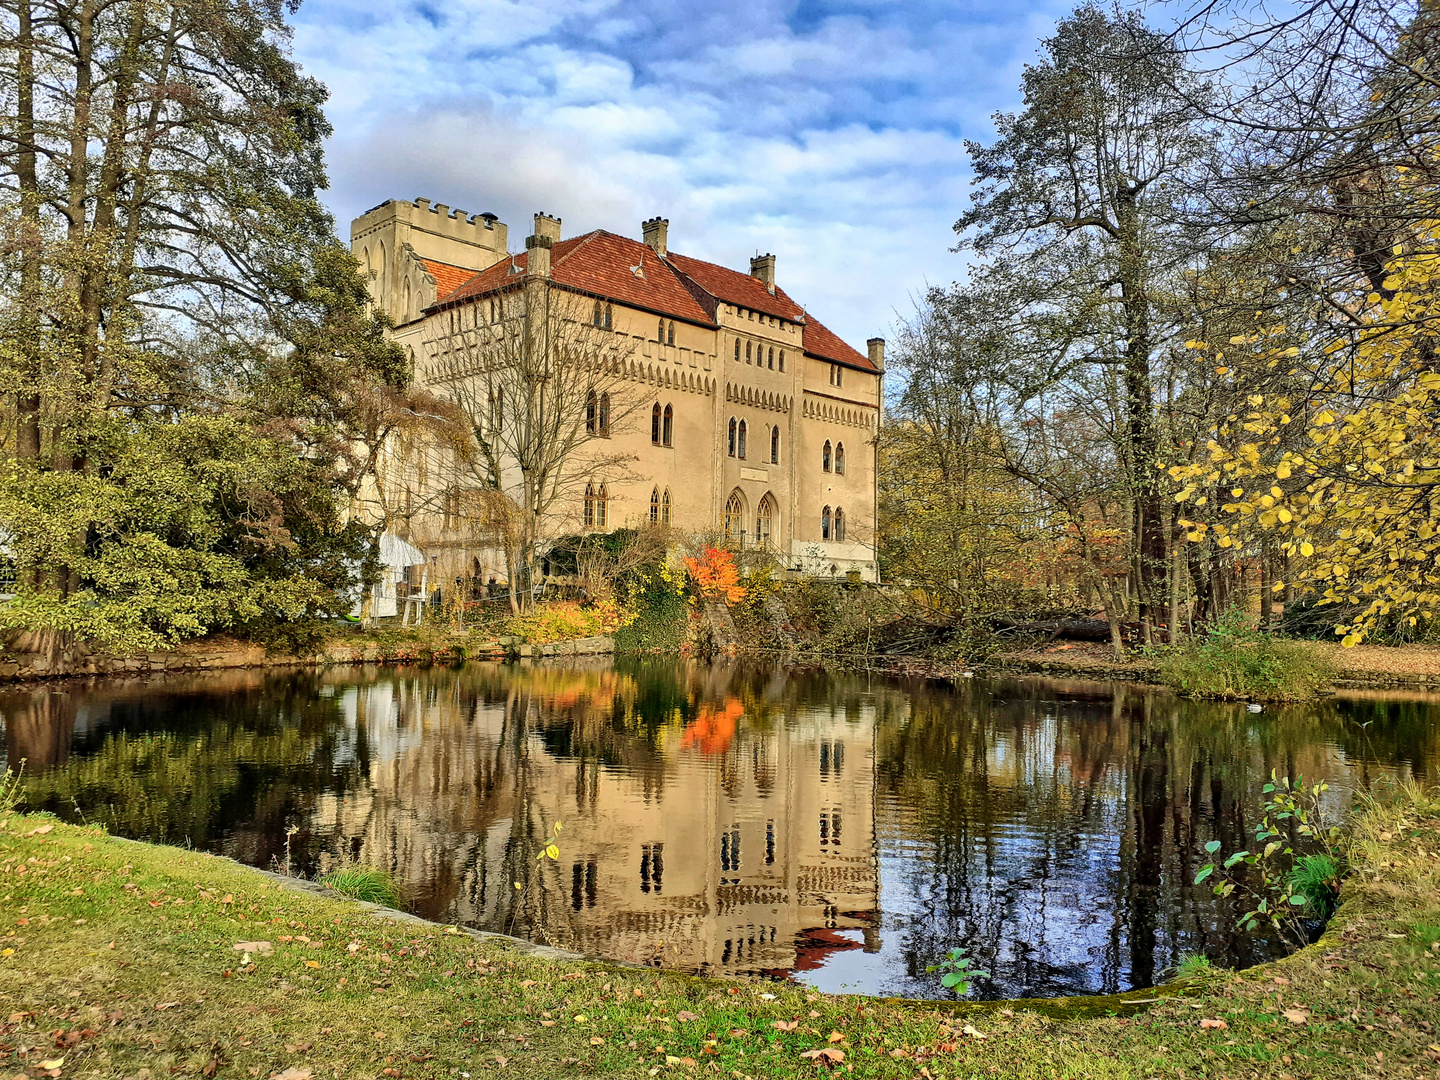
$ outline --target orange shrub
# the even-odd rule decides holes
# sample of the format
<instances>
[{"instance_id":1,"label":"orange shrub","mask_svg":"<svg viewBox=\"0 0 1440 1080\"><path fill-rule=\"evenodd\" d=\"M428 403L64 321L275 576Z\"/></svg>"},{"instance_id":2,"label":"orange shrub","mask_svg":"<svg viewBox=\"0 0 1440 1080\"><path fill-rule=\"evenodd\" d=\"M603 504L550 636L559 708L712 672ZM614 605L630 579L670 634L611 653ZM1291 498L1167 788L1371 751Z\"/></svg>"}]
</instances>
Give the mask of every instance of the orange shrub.
<instances>
[{"instance_id":1,"label":"orange shrub","mask_svg":"<svg viewBox=\"0 0 1440 1080\"><path fill-rule=\"evenodd\" d=\"M688 556L685 561L688 572L695 582L698 593L705 601L723 601L730 605L742 602L746 594L744 587L739 584L739 577L732 553L728 551L707 546L700 560Z\"/></svg>"}]
</instances>

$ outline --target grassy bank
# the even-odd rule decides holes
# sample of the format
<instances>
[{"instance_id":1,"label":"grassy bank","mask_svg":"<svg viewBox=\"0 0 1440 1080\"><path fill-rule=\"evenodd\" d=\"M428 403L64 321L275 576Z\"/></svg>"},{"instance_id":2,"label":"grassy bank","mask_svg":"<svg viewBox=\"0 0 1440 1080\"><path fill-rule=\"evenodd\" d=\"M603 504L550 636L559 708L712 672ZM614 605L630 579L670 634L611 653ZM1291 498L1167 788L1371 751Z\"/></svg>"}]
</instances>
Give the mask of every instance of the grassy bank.
<instances>
[{"instance_id":1,"label":"grassy bank","mask_svg":"<svg viewBox=\"0 0 1440 1080\"><path fill-rule=\"evenodd\" d=\"M0 827L0 988L9 1018L0 1031L0 1075L87 1077L280 1077L629 1076L789 1077L831 1072L858 1077L1434 1076L1440 1067L1440 1008L1440 801L1412 793L1360 819L1342 908L1322 943L1274 966L1192 983L1190 995L1127 994L1139 1007L1113 999L969 1006L828 997L774 984L713 982L649 970L550 960L425 924L392 923L349 901L293 891L226 861L187 851L125 843L92 829L12 814Z\"/></svg>"}]
</instances>

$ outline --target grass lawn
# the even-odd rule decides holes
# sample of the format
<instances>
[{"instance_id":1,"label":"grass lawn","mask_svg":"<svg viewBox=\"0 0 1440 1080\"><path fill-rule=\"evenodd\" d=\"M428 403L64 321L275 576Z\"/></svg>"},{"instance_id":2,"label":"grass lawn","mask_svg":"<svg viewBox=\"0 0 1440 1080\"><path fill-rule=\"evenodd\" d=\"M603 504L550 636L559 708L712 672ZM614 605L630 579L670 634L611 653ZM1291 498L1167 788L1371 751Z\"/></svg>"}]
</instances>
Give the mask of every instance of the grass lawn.
<instances>
[{"instance_id":1,"label":"grass lawn","mask_svg":"<svg viewBox=\"0 0 1440 1080\"><path fill-rule=\"evenodd\" d=\"M775 984L723 982L592 963L554 961L426 924L395 923L349 901L294 891L227 861L179 849L138 845L39 816L0 816L0 1079L14 1077L568 1077L1046 1077L1440 1077L1440 798L1409 791L1366 811L1358 821L1343 905L1322 942L1280 963L1236 974L1222 972L1180 989L1060 1003L935 1004L825 996Z\"/></svg>"}]
</instances>

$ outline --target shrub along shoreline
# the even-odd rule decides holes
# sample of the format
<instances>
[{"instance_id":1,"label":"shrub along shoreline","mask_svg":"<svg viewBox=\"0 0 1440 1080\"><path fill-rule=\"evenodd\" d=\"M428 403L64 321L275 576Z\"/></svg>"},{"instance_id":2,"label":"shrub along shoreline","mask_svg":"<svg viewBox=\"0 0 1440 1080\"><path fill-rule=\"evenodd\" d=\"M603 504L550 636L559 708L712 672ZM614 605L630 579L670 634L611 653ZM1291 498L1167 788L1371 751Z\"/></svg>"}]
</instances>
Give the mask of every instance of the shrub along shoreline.
<instances>
[{"instance_id":1,"label":"shrub along shoreline","mask_svg":"<svg viewBox=\"0 0 1440 1080\"><path fill-rule=\"evenodd\" d=\"M11 1006L0 1037L0 1071L70 1077L171 1076L351 1077L556 1076L732 1076L983 1077L1192 1075L1330 1077L1435 1075L1440 1056L1435 1029L1440 973L1440 798L1404 788L1357 818L1341 907L1320 942L1278 963L1112 998L974 1003L920 1002L829 996L782 984L714 980L582 960L565 960L427 923L378 917L373 908L307 888L292 888L231 861L180 849L138 844L41 816L0 816L0 993Z\"/></svg>"}]
</instances>

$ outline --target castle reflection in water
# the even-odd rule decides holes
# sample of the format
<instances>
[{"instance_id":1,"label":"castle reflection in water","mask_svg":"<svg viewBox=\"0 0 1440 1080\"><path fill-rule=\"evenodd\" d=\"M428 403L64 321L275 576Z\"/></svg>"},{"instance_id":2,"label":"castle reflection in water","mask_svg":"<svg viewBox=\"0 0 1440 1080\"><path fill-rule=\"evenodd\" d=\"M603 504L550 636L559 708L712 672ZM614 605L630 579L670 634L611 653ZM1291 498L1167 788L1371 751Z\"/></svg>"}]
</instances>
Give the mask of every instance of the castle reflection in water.
<instances>
[{"instance_id":1,"label":"castle reflection in water","mask_svg":"<svg viewBox=\"0 0 1440 1080\"><path fill-rule=\"evenodd\" d=\"M391 869L415 912L611 958L700 972L798 978L829 990L943 996L930 966L950 946L964 946L992 976L976 986L984 997L1104 992L1154 984L1181 953L1201 951L1232 965L1268 956L1274 943L1233 933L1233 914L1192 879L1206 840L1240 848L1255 819L1258 788L1271 771L1331 780L1333 806L1374 780L1431 776L1440 760L1439 714L1430 699L1357 694L1255 716L1236 706L1189 703L1143 688L1034 680L943 685L730 664L609 663L228 674L0 690L7 761L25 760L29 803L143 838L184 844L313 875L349 860ZM536 857L554 837L560 858Z\"/></svg>"}]
</instances>

